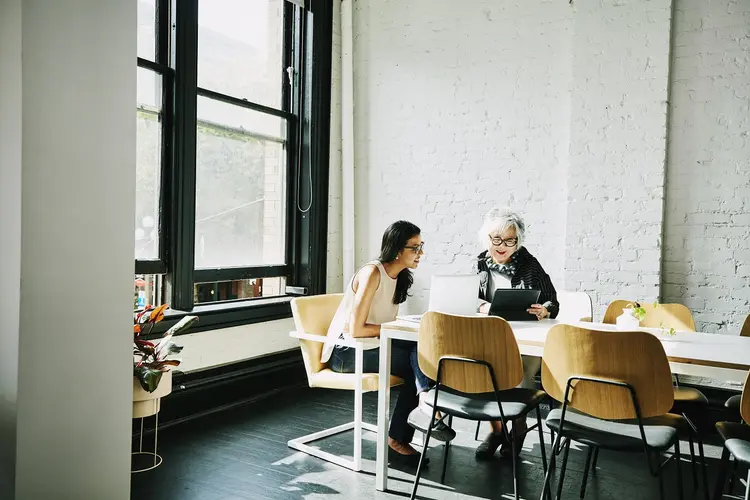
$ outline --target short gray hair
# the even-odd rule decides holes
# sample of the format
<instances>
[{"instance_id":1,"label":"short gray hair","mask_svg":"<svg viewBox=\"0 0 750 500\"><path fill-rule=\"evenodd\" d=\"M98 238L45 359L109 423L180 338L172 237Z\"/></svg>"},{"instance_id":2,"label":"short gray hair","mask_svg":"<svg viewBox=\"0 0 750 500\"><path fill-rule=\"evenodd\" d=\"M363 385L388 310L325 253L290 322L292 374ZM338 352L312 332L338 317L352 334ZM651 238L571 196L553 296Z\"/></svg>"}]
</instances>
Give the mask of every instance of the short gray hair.
<instances>
[{"instance_id":1,"label":"short gray hair","mask_svg":"<svg viewBox=\"0 0 750 500\"><path fill-rule=\"evenodd\" d=\"M525 234L525 224L522 217L517 213L508 208L494 208L485 215L483 224L478 234L480 243L489 247L488 239L488 235L497 232L502 232L511 227L515 228L519 248L522 246Z\"/></svg>"}]
</instances>

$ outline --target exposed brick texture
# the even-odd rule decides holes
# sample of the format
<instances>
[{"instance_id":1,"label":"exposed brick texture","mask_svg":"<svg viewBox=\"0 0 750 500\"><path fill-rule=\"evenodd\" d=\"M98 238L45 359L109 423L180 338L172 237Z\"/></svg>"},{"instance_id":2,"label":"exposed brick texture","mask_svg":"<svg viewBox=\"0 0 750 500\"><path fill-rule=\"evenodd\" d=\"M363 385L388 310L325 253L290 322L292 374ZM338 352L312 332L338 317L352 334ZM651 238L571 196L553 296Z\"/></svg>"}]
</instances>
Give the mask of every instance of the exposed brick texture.
<instances>
[{"instance_id":1,"label":"exposed brick texture","mask_svg":"<svg viewBox=\"0 0 750 500\"><path fill-rule=\"evenodd\" d=\"M750 103L750 2L743 0L681 0L676 3L671 91L669 162L667 183L664 266L662 292L665 301L681 302L691 308L700 331L736 333L750 310Z\"/></svg>"},{"instance_id":2,"label":"exposed brick texture","mask_svg":"<svg viewBox=\"0 0 750 500\"><path fill-rule=\"evenodd\" d=\"M474 256L482 249L477 234L483 213L494 206L510 205L524 214L528 225L527 248L542 261L558 289L585 290L593 296L597 319L612 298L682 302L691 308L702 331L736 332L750 308L750 143L750 2L743 0L546 0L413 0L360 0L355 3L355 137L356 213L343 216L356 218L356 265L376 256L383 229L395 219L408 218L422 227L428 254L416 274L415 294L405 310L419 313L425 306L430 274L469 271ZM340 216L340 177L332 173L331 228L330 283L342 283ZM338 143L333 149L332 172L341 167Z\"/></svg>"},{"instance_id":3,"label":"exposed brick texture","mask_svg":"<svg viewBox=\"0 0 750 500\"><path fill-rule=\"evenodd\" d=\"M570 289L588 291L595 305L594 317L601 318L608 303L618 298L652 301L659 296L661 235L664 191L671 7L671 0L621 1L608 0L600 2L581 1L575 3L573 18L573 35L570 134L566 246L565 251L565 286Z\"/></svg>"}]
</instances>

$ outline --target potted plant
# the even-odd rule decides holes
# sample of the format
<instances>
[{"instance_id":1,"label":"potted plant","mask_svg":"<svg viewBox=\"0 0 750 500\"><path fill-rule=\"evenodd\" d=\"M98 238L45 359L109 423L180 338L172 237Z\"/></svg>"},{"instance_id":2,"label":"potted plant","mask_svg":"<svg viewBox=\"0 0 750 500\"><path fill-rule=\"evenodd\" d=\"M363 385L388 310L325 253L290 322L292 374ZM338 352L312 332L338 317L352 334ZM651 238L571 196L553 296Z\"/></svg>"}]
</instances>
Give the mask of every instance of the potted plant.
<instances>
[{"instance_id":1,"label":"potted plant","mask_svg":"<svg viewBox=\"0 0 750 500\"><path fill-rule=\"evenodd\" d=\"M197 316L185 316L176 324L167 330L159 341L146 340L142 337L150 334L156 324L161 321L168 306L167 304L156 307L148 306L142 311L134 313L134 340L133 347L134 365L133 372L134 376L133 387L133 417L137 418L156 414L160 408L160 399L171 392L172 385L171 368L180 364L180 359L170 359L171 355L180 353L183 348L172 341L172 337L179 332L186 330L197 320Z\"/></svg>"},{"instance_id":2,"label":"potted plant","mask_svg":"<svg viewBox=\"0 0 750 500\"><path fill-rule=\"evenodd\" d=\"M623 310L623 314L615 319L618 329L627 329L636 328L640 326L642 320L646 317L647 313L646 309L642 305L637 302L626 304ZM661 321L659 327L662 334L671 336L675 335L675 328L670 328L667 330L663 325ZM654 309L660 306L657 300L653 304Z\"/></svg>"}]
</instances>

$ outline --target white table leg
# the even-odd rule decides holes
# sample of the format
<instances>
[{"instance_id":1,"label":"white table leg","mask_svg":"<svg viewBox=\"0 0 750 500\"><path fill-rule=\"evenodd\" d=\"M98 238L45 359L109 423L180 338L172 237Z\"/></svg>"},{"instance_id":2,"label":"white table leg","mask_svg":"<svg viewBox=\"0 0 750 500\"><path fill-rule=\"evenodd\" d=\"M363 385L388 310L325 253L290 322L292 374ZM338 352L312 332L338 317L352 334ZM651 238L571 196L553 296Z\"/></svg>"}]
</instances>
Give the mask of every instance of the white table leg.
<instances>
[{"instance_id":1,"label":"white table leg","mask_svg":"<svg viewBox=\"0 0 750 500\"><path fill-rule=\"evenodd\" d=\"M386 332L382 332L380 342L379 377L378 402L377 433L376 487L380 491L387 491L388 467L388 441L390 386L391 356L391 340Z\"/></svg>"}]
</instances>

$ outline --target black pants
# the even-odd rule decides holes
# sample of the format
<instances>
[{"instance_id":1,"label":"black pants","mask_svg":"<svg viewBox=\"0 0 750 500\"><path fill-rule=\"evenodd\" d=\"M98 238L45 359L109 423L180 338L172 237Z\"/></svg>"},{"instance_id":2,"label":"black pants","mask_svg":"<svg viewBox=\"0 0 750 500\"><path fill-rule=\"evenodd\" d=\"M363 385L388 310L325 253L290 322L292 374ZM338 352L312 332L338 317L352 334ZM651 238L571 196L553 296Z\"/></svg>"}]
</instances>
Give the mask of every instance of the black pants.
<instances>
[{"instance_id":1,"label":"black pants","mask_svg":"<svg viewBox=\"0 0 750 500\"><path fill-rule=\"evenodd\" d=\"M415 347L414 343L395 340L392 342L391 357L391 374L401 378L405 381L400 388L398 398L390 421L389 435L392 439L404 443L410 443L416 431L407 422L409 414L418 406L419 400L417 393L416 380L410 359L410 353ZM336 346L332 354L330 365L332 370L341 373L355 373L355 348ZM364 350L363 355L363 373L379 373L379 348Z\"/></svg>"}]
</instances>

